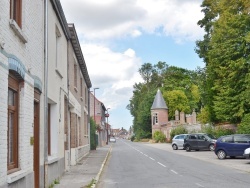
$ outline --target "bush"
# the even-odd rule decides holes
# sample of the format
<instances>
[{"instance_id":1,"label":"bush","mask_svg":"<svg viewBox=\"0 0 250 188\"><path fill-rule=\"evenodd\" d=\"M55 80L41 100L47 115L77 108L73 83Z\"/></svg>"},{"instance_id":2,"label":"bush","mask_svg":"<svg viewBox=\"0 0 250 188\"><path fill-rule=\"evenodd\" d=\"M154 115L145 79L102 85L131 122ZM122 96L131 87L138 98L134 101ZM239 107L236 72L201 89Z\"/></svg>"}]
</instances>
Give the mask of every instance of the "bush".
<instances>
[{"instance_id":1,"label":"bush","mask_svg":"<svg viewBox=\"0 0 250 188\"><path fill-rule=\"evenodd\" d=\"M234 130L221 127L220 125L219 127L217 127L215 128L215 132L214 136L217 138L219 138L221 136L234 134L235 133Z\"/></svg>"},{"instance_id":2,"label":"bush","mask_svg":"<svg viewBox=\"0 0 250 188\"><path fill-rule=\"evenodd\" d=\"M160 131L155 131L153 135L153 139L158 143L159 142L165 142L166 141L166 137L164 133Z\"/></svg>"},{"instance_id":3,"label":"bush","mask_svg":"<svg viewBox=\"0 0 250 188\"><path fill-rule=\"evenodd\" d=\"M240 124L237 129L237 133L242 134L250 134L250 114L248 114L244 115L244 116L241 123Z\"/></svg>"},{"instance_id":4,"label":"bush","mask_svg":"<svg viewBox=\"0 0 250 188\"><path fill-rule=\"evenodd\" d=\"M131 136L131 138L132 143L135 139L135 135Z\"/></svg>"},{"instance_id":5,"label":"bush","mask_svg":"<svg viewBox=\"0 0 250 188\"><path fill-rule=\"evenodd\" d=\"M225 128L221 126L218 126L214 127L211 125L207 126L203 126L201 131L204 133L210 134L217 138L219 138L221 136L233 134L236 132L234 130Z\"/></svg>"},{"instance_id":6,"label":"bush","mask_svg":"<svg viewBox=\"0 0 250 188\"><path fill-rule=\"evenodd\" d=\"M171 141L175 135L183 134L187 134L188 133L187 129L186 129L182 126L177 126L176 128L172 129L170 134L171 138Z\"/></svg>"}]
</instances>

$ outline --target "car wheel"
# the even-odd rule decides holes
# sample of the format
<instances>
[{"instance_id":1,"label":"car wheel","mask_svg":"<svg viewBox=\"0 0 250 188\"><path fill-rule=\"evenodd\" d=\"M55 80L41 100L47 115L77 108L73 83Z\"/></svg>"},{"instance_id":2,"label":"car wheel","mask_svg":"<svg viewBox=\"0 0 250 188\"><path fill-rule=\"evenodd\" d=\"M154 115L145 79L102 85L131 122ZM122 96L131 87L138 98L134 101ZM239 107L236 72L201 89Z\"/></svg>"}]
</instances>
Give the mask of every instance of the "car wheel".
<instances>
[{"instance_id":1,"label":"car wheel","mask_svg":"<svg viewBox=\"0 0 250 188\"><path fill-rule=\"evenodd\" d=\"M210 144L209 146L209 150L212 151L214 151L215 147L214 148L214 144Z\"/></svg>"},{"instance_id":2,"label":"car wheel","mask_svg":"<svg viewBox=\"0 0 250 188\"><path fill-rule=\"evenodd\" d=\"M225 159L226 158L226 154L225 151L221 150L220 149L217 153L218 158L221 159Z\"/></svg>"},{"instance_id":3,"label":"car wheel","mask_svg":"<svg viewBox=\"0 0 250 188\"><path fill-rule=\"evenodd\" d=\"M187 150L185 151L191 151L191 149L189 145L186 145L185 149Z\"/></svg>"},{"instance_id":4,"label":"car wheel","mask_svg":"<svg viewBox=\"0 0 250 188\"><path fill-rule=\"evenodd\" d=\"M172 146L173 150L177 150L178 148L176 144L173 144Z\"/></svg>"}]
</instances>

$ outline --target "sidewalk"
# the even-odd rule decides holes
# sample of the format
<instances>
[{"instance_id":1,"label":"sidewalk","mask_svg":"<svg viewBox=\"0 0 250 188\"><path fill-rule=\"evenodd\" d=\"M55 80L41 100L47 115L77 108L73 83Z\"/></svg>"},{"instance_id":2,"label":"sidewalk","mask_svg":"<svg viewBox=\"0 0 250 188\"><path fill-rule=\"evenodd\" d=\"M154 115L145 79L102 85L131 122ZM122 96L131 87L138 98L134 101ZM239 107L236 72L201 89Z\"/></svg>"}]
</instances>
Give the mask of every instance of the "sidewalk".
<instances>
[{"instance_id":1,"label":"sidewalk","mask_svg":"<svg viewBox=\"0 0 250 188\"><path fill-rule=\"evenodd\" d=\"M54 187L57 188L83 188L90 184L93 179L96 183L99 179L99 177L107 159L112 147L112 144L110 144L105 146L97 148L96 150L92 150L80 161L75 166L71 166L70 170L64 173L60 180L60 184L55 185ZM91 187L95 187L95 184L94 186Z\"/></svg>"}]
</instances>

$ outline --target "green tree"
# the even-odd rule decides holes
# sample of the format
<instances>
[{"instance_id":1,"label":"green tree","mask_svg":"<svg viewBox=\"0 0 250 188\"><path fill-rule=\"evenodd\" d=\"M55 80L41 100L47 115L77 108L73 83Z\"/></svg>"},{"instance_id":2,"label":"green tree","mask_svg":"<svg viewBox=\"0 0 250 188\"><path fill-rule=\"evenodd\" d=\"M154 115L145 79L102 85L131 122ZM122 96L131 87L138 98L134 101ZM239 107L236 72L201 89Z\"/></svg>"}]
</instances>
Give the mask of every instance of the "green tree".
<instances>
[{"instance_id":1,"label":"green tree","mask_svg":"<svg viewBox=\"0 0 250 188\"><path fill-rule=\"evenodd\" d=\"M91 150L95 150L97 145L96 140L96 124L91 116L90 121L90 148Z\"/></svg>"},{"instance_id":2,"label":"green tree","mask_svg":"<svg viewBox=\"0 0 250 188\"><path fill-rule=\"evenodd\" d=\"M237 129L237 133L242 134L250 134L250 123L249 125L250 119L250 114L245 114L243 118L241 123L240 124Z\"/></svg>"},{"instance_id":3,"label":"green tree","mask_svg":"<svg viewBox=\"0 0 250 188\"><path fill-rule=\"evenodd\" d=\"M187 96L186 95L182 90L175 90L171 91L164 91L163 96L167 104L168 108L168 110L169 118L173 119L175 115L175 111L178 110L181 112L182 111L186 113L189 113L191 109L190 108Z\"/></svg>"},{"instance_id":4,"label":"green tree","mask_svg":"<svg viewBox=\"0 0 250 188\"><path fill-rule=\"evenodd\" d=\"M196 51L204 60L206 64L206 90L208 99L206 99L210 115L213 121L220 122L224 121L235 122L240 122L245 113L249 113L250 107L249 95L250 90L248 88L250 79L249 73L250 45L249 40L250 22L249 11L250 5L249 1L239 0L234 0L230 1L224 0L204 0L202 4L203 10L205 14L204 18L197 23L204 28L206 33L204 36L203 41L197 41L197 47Z\"/></svg>"}]
</instances>

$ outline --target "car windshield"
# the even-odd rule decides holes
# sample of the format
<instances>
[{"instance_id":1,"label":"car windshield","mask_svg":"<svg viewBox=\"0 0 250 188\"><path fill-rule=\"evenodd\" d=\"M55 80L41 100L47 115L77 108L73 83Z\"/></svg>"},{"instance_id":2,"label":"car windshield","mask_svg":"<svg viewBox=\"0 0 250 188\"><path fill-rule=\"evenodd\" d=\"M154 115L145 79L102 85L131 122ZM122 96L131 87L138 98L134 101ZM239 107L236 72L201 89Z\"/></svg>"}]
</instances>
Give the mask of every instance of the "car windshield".
<instances>
[{"instance_id":1,"label":"car windshield","mask_svg":"<svg viewBox=\"0 0 250 188\"><path fill-rule=\"evenodd\" d=\"M211 139L216 139L216 137L212 136L214 135L208 134L206 136Z\"/></svg>"}]
</instances>

